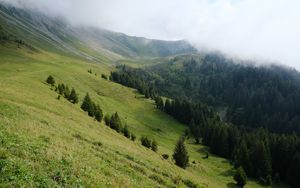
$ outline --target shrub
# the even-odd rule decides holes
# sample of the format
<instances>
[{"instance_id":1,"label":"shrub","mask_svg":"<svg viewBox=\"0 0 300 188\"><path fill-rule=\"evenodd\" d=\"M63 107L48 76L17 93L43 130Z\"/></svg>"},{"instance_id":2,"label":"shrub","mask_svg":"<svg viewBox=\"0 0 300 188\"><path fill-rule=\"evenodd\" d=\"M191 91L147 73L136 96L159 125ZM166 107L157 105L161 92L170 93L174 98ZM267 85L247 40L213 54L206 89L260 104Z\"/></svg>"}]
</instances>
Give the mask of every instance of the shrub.
<instances>
[{"instance_id":1,"label":"shrub","mask_svg":"<svg viewBox=\"0 0 300 188\"><path fill-rule=\"evenodd\" d=\"M55 84L55 80L53 76L49 75L47 79L46 78L46 82L52 86Z\"/></svg>"},{"instance_id":2,"label":"shrub","mask_svg":"<svg viewBox=\"0 0 300 188\"><path fill-rule=\"evenodd\" d=\"M101 74L101 77L106 80L108 79L107 75L103 74Z\"/></svg>"},{"instance_id":3,"label":"shrub","mask_svg":"<svg viewBox=\"0 0 300 188\"><path fill-rule=\"evenodd\" d=\"M141 139L141 144L146 147L149 148L151 148L152 144L151 140L144 136L142 136Z\"/></svg>"},{"instance_id":4,"label":"shrub","mask_svg":"<svg viewBox=\"0 0 300 188\"><path fill-rule=\"evenodd\" d=\"M183 180L183 182L187 187L192 188L196 188L199 186L190 180L186 179L187 180Z\"/></svg>"},{"instance_id":5,"label":"shrub","mask_svg":"<svg viewBox=\"0 0 300 188\"><path fill-rule=\"evenodd\" d=\"M132 133L131 134L131 140L134 141L136 140L136 136Z\"/></svg>"},{"instance_id":6,"label":"shrub","mask_svg":"<svg viewBox=\"0 0 300 188\"><path fill-rule=\"evenodd\" d=\"M169 157L169 155L167 154L162 154L162 157L167 160Z\"/></svg>"}]
</instances>

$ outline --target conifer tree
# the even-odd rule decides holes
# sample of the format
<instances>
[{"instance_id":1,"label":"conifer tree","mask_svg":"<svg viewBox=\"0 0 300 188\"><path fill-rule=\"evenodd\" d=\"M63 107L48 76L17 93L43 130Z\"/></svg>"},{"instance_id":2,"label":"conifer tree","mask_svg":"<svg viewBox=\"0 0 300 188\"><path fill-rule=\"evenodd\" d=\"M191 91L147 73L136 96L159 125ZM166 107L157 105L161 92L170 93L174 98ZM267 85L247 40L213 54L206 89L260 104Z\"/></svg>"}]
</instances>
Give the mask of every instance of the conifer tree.
<instances>
[{"instance_id":1,"label":"conifer tree","mask_svg":"<svg viewBox=\"0 0 300 188\"><path fill-rule=\"evenodd\" d=\"M103 115L102 109L101 109L99 105L96 105L95 110L95 119L100 122L102 121Z\"/></svg>"},{"instance_id":2,"label":"conifer tree","mask_svg":"<svg viewBox=\"0 0 300 188\"><path fill-rule=\"evenodd\" d=\"M122 128L122 124L118 114L116 111L115 115L114 113L110 119L110 127L118 132L121 132Z\"/></svg>"},{"instance_id":3,"label":"conifer tree","mask_svg":"<svg viewBox=\"0 0 300 188\"><path fill-rule=\"evenodd\" d=\"M87 93L85 97L81 106L81 109L87 112L88 112L92 105L93 105L90 97L88 93Z\"/></svg>"},{"instance_id":4,"label":"conifer tree","mask_svg":"<svg viewBox=\"0 0 300 188\"><path fill-rule=\"evenodd\" d=\"M71 92L68 99L71 103L75 104L78 103L78 96L74 88L72 88Z\"/></svg>"},{"instance_id":5,"label":"conifer tree","mask_svg":"<svg viewBox=\"0 0 300 188\"><path fill-rule=\"evenodd\" d=\"M238 186L240 187L244 187L246 185L247 181L247 177L245 172L243 168L242 167L238 167L234 176L234 180L236 181Z\"/></svg>"},{"instance_id":6,"label":"conifer tree","mask_svg":"<svg viewBox=\"0 0 300 188\"><path fill-rule=\"evenodd\" d=\"M53 76L51 75L50 74L46 80L46 82L52 86L54 86L55 82L55 80Z\"/></svg>"},{"instance_id":7,"label":"conifer tree","mask_svg":"<svg viewBox=\"0 0 300 188\"><path fill-rule=\"evenodd\" d=\"M130 133L127 125L125 125L123 129L123 133L125 137L130 138Z\"/></svg>"},{"instance_id":8,"label":"conifer tree","mask_svg":"<svg viewBox=\"0 0 300 188\"><path fill-rule=\"evenodd\" d=\"M105 125L110 126L110 119L112 117L108 114L106 114L104 118L105 124Z\"/></svg>"},{"instance_id":9,"label":"conifer tree","mask_svg":"<svg viewBox=\"0 0 300 188\"><path fill-rule=\"evenodd\" d=\"M237 169L237 167L242 166L248 174L250 174L252 173L252 169L249 155L249 151L246 144L244 139L242 139L239 144L235 149L233 158L234 162L234 165Z\"/></svg>"},{"instance_id":10,"label":"conifer tree","mask_svg":"<svg viewBox=\"0 0 300 188\"><path fill-rule=\"evenodd\" d=\"M187 167L189 161L189 157L185 146L184 143L184 137L180 137L178 141L177 142L175 149L174 148L173 159L175 160L175 164L180 167L182 168L186 168L186 165Z\"/></svg>"},{"instance_id":11,"label":"conifer tree","mask_svg":"<svg viewBox=\"0 0 300 188\"><path fill-rule=\"evenodd\" d=\"M70 94L70 90L68 86L66 84L64 91L64 96L67 100L69 98Z\"/></svg>"},{"instance_id":12,"label":"conifer tree","mask_svg":"<svg viewBox=\"0 0 300 188\"><path fill-rule=\"evenodd\" d=\"M165 103L165 105L164 109L166 113L171 114L171 103L169 99L167 99Z\"/></svg>"}]
</instances>

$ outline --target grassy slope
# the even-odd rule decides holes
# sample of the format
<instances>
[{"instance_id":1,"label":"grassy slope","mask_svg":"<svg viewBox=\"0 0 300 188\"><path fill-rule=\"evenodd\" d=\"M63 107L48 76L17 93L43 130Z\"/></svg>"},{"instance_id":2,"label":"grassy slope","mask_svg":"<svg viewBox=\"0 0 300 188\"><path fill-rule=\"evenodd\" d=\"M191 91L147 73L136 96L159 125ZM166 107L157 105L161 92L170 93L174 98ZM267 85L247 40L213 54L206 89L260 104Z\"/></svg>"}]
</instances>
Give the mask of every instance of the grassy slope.
<instances>
[{"instance_id":1,"label":"grassy slope","mask_svg":"<svg viewBox=\"0 0 300 188\"><path fill-rule=\"evenodd\" d=\"M83 185L88 187L140 187L175 186L174 179L190 180L198 184L202 187L224 187L233 182L232 175L232 170L227 160L211 156L209 159L202 159L204 148L192 144L190 140L188 146L191 161L195 160L197 164L192 164L186 171L174 166L170 159L166 161L161 158L161 153L167 153L171 156L174 145L179 135L183 133L185 127L170 117L156 110L152 101L145 99L133 90L99 78L101 73L109 74L110 68L103 64L97 64L86 62L82 60L54 54L46 53L33 54L24 49L18 49L13 45L0 46L0 159L1 177L6 179L0 183L0 187L7 186L24 185L28 187L47 184L51 187L58 185L72 187L76 185ZM81 111L79 105L72 105L64 99L56 100L57 95L44 81L50 73L60 82L65 83L79 91L81 101L86 92L89 92L92 98L101 105L105 113L111 113L118 111L123 120L137 136L146 135L157 140L159 144L158 154L142 147L138 141L133 142L118 134L104 125L94 121ZM99 75L97 77L86 72L90 68ZM259 185L250 181L247 187L260 187ZM93 142L101 142L103 146L98 146ZM184 187L182 181L178 187Z\"/></svg>"}]
</instances>

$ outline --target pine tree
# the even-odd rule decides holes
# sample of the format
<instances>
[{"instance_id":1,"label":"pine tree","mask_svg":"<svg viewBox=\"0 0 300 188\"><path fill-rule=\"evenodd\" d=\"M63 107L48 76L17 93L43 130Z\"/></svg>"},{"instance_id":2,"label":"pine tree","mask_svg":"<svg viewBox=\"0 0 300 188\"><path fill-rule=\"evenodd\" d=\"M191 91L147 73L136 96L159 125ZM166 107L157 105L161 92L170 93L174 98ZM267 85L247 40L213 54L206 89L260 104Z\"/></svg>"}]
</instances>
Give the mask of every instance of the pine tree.
<instances>
[{"instance_id":1,"label":"pine tree","mask_svg":"<svg viewBox=\"0 0 300 188\"><path fill-rule=\"evenodd\" d=\"M180 137L178 141L174 150L173 157L174 161L175 159L175 164L180 167L182 168L186 168L186 165L187 167L189 161L189 157L185 146L184 143L184 137Z\"/></svg>"},{"instance_id":2,"label":"pine tree","mask_svg":"<svg viewBox=\"0 0 300 188\"><path fill-rule=\"evenodd\" d=\"M167 99L165 103L164 111L169 114L171 114L171 103L169 99Z\"/></svg>"},{"instance_id":3,"label":"pine tree","mask_svg":"<svg viewBox=\"0 0 300 188\"><path fill-rule=\"evenodd\" d=\"M105 125L110 126L110 117L112 117L108 114L106 114L104 118L105 124Z\"/></svg>"},{"instance_id":4,"label":"pine tree","mask_svg":"<svg viewBox=\"0 0 300 188\"><path fill-rule=\"evenodd\" d=\"M90 110L92 105L93 105L90 97L88 93L87 93L85 97L81 106L81 109L87 112Z\"/></svg>"},{"instance_id":5,"label":"pine tree","mask_svg":"<svg viewBox=\"0 0 300 188\"><path fill-rule=\"evenodd\" d=\"M95 119L99 122L101 122L103 117L103 113L102 110L99 105L96 105L95 110Z\"/></svg>"},{"instance_id":6,"label":"pine tree","mask_svg":"<svg viewBox=\"0 0 300 188\"><path fill-rule=\"evenodd\" d=\"M118 114L116 111L115 115L114 113L110 119L110 127L118 132L121 132L122 128L122 124Z\"/></svg>"},{"instance_id":7,"label":"pine tree","mask_svg":"<svg viewBox=\"0 0 300 188\"><path fill-rule=\"evenodd\" d=\"M50 74L46 80L46 82L52 86L54 86L55 82L55 80L53 76L51 75Z\"/></svg>"},{"instance_id":8,"label":"pine tree","mask_svg":"<svg viewBox=\"0 0 300 188\"><path fill-rule=\"evenodd\" d=\"M130 133L128 129L128 127L129 126L125 125L122 132L123 132L124 136L128 138L130 138Z\"/></svg>"},{"instance_id":9,"label":"pine tree","mask_svg":"<svg viewBox=\"0 0 300 188\"><path fill-rule=\"evenodd\" d=\"M262 178L266 184L271 184L271 179L270 179L272 172L272 165L269 151L267 149L264 142L260 140L259 140L255 142L251 149L251 156L250 156L253 166L255 163L256 169L256 171L254 175L260 178Z\"/></svg>"},{"instance_id":10,"label":"pine tree","mask_svg":"<svg viewBox=\"0 0 300 188\"><path fill-rule=\"evenodd\" d=\"M70 90L68 86L66 85L65 89L64 90L64 96L67 100L69 98L70 94Z\"/></svg>"},{"instance_id":11,"label":"pine tree","mask_svg":"<svg viewBox=\"0 0 300 188\"><path fill-rule=\"evenodd\" d=\"M236 171L235 175L234 176L234 180L238 183L236 184L240 187L244 187L246 185L247 181L247 177L245 172L243 168L241 167L239 167Z\"/></svg>"},{"instance_id":12,"label":"pine tree","mask_svg":"<svg viewBox=\"0 0 300 188\"><path fill-rule=\"evenodd\" d=\"M58 91L60 95L63 95L64 93L65 88L64 84L58 84Z\"/></svg>"},{"instance_id":13,"label":"pine tree","mask_svg":"<svg viewBox=\"0 0 300 188\"><path fill-rule=\"evenodd\" d=\"M158 148L157 143L154 139L151 144L151 150L155 152L157 152Z\"/></svg>"},{"instance_id":14,"label":"pine tree","mask_svg":"<svg viewBox=\"0 0 300 188\"><path fill-rule=\"evenodd\" d=\"M240 142L240 143L235 149L233 158L234 162L234 165L237 169L237 167L242 166L248 174L251 174L252 170L249 154L249 151L246 144L244 139L243 138Z\"/></svg>"},{"instance_id":15,"label":"pine tree","mask_svg":"<svg viewBox=\"0 0 300 188\"><path fill-rule=\"evenodd\" d=\"M71 103L75 104L78 103L78 96L74 88L72 88L71 92L68 99Z\"/></svg>"}]
</instances>

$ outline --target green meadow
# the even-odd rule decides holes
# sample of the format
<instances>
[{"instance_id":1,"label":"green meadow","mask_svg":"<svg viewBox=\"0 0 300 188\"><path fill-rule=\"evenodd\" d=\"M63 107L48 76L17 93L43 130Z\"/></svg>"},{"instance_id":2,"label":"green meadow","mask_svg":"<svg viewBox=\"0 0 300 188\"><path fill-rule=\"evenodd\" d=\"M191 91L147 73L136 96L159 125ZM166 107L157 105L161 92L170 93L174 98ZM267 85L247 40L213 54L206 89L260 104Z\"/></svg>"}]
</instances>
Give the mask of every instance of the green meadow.
<instances>
[{"instance_id":1,"label":"green meadow","mask_svg":"<svg viewBox=\"0 0 300 188\"><path fill-rule=\"evenodd\" d=\"M101 78L101 74L109 75L114 63L104 56L101 64L65 54L50 53L45 51L33 52L24 48L18 48L12 44L0 45L0 174L0 187L194 187L235 187L233 177L234 169L228 160L210 155L208 159L203 158L207 150L204 146L195 145L193 139L188 139L186 143L190 157L190 166L185 170L176 166L172 160L172 154L176 141L184 132L186 127L164 113L156 109L153 101L146 99L134 90ZM96 121L79 108L85 93L89 93L92 99L102 107L104 114L111 114L117 111L122 120L137 137L135 141L128 139L105 125ZM53 76L57 83L67 84L70 88L74 87L79 94L79 104L72 104L62 97L58 101L57 94L45 81L49 74ZM154 152L142 146L139 140L144 135L158 142L158 152ZM263 187L256 182L249 180L246 187ZM163 159L162 154L166 154L170 156L168 160ZM87 73L90 68L94 74Z\"/></svg>"}]
</instances>

